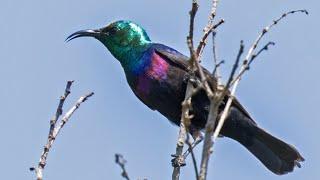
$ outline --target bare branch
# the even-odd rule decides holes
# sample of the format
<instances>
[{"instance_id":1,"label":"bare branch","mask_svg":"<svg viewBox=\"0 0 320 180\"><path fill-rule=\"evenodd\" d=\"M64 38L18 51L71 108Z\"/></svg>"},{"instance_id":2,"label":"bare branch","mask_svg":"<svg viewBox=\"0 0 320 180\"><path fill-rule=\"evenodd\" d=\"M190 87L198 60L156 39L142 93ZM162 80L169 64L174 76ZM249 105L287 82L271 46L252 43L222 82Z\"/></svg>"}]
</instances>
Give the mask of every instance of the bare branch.
<instances>
[{"instance_id":1,"label":"bare branch","mask_svg":"<svg viewBox=\"0 0 320 180\"><path fill-rule=\"evenodd\" d=\"M280 19L281 20L288 15L293 13L300 12L304 13L308 15L308 12L305 10L296 10L294 11L290 11L286 13L285 13L279 18L273 21L273 23L268 26L264 28L252 45L249 50L244 60L240 70L239 75L235 78L233 82L230 83L232 86L231 92L229 96L229 98L223 111L221 115L213 136L214 143L219 134L230 109L232 101L233 101L236 89L240 81L242 76L247 69L248 71L249 66L252 62L262 51L267 50L269 45L273 45L275 43L270 42L265 45L257 54L253 54L263 36L274 26L279 23Z\"/></svg>"},{"instance_id":2,"label":"bare branch","mask_svg":"<svg viewBox=\"0 0 320 180\"><path fill-rule=\"evenodd\" d=\"M222 24L226 21L223 19L222 19L216 24L210 24L206 27L205 27L203 36L202 37L197 48L197 56L200 57L201 57L203 51L207 43L208 36L216 29Z\"/></svg>"},{"instance_id":3,"label":"bare branch","mask_svg":"<svg viewBox=\"0 0 320 180\"><path fill-rule=\"evenodd\" d=\"M185 160L183 154L182 156L184 144L188 131L188 126L190 125L192 116L189 115L189 113L191 105L191 96L193 87L191 83L192 82L188 82L186 92L185 99L182 104L182 110L180 126L179 134L176 149L176 153L172 156L175 157L172 161L174 168L172 175L172 179L174 180L178 180L180 175L180 167L184 165L185 165Z\"/></svg>"},{"instance_id":4,"label":"bare branch","mask_svg":"<svg viewBox=\"0 0 320 180\"><path fill-rule=\"evenodd\" d=\"M204 139L202 155L201 160L200 169L199 180L204 180L206 179L208 166L210 155L212 151L211 152L212 145L213 147L213 142L211 138L213 134L216 120L218 115L218 106L216 101L214 97L212 98L210 98L210 105L209 112L205 129L205 135Z\"/></svg>"},{"instance_id":5,"label":"bare branch","mask_svg":"<svg viewBox=\"0 0 320 180\"><path fill-rule=\"evenodd\" d=\"M212 5L211 12L209 18L209 22L213 22L214 18L215 18L217 9L218 1L219 0L212 0Z\"/></svg>"},{"instance_id":6,"label":"bare branch","mask_svg":"<svg viewBox=\"0 0 320 180\"><path fill-rule=\"evenodd\" d=\"M194 89L189 78L185 98L182 104L182 109L180 129L176 152L174 156L176 159L175 163L178 163L183 166L185 158L181 158L181 154L183 149L183 145L191 118L193 118L189 114L192 96L200 90L204 88L210 101L210 104L208 118L205 128L205 133L203 149L199 175L197 179L206 180L208 164L213 145L220 132L220 131L229 111L235 92L241 77L245 70L247 70L252 61L265 50L267 50L269 45L273 45L273 43L269 43L261 49L258 53L254 54L257 46L261 39L269 30L272 27L278 23L282 19L289 14L292 14L296 12L303 12L307 14L307 11L303 10L293 11L286 13L276 20L270 25L263 29L249 50L247 55L244 60L238 76L234 79L235 73L238 68L241 56L243 53L244 46L242 40L236 60L226 85L222 90L217 87L210 87L207 81L207 78L200 63L201 56L207 43L208 36L213 32L213 49L215 65L215 68L213 72L218 81L218 85L220 85L220 75L218 75L218 69L222 62L218 62L216 52L215 38L216 34L215 29L225 22L222 18L217 24L212 23L216 15L218 0L213 0L212 8L208 23L204 29L204 34L200 40L196 50L194 48L193 36L194 26L194 20L198 7L198 1L193 0L192 7L190 14L190 21L189 34L187 38L187 41L190 52L190 65L191 75L194 79L196 70L197 71L201 81ZM225 107L220 117L219 123L217 127L215 126L218 115L218 111L221 103L227 94L229 95L229 98ZM180 171L179 167L174 169L172 179L179 179ZM230 94L229 94L229 88L232 87Z\"/></svg>"},{"instance_id":7,"label":"bare branch","mask_svg":"<svg viewBox=\"0 0 320 180\"><path fill-rule=\"evenodd\" d=\"M273 20L273 21L270 25L265 27L258 36L250 48L243 62L244 66L244 68L242 68L240 73L239 74L233 81L231 84L232 85L233 85L241 78L245 71L249 70L249 66L252 62L262 51L267 50L269 45L274 45L274 43L270 42L263 47L257 54L254 54L254 51L257 47L260 41L263 37L272 27L276 25L284 18L291 14L293 14L299 12L304 13L307 15L308 15L308 11L304 10L293 10L295 11L290 11L285 13L278 18L279 19Z\"/></svg>"},{"instance_id":8,"label":"bare branch","mask_svg":"<svg viewBox=\"0 0 320 180\"><path fill-rule=\"evenodd\" d=\"M295 11L290 11L285 13L280 17L272 22L270 25L265 27L258 36L249 50L247 55L244 61L248 61L252 56L254 51L257 47L257 46L262 38L271 28L279 23L282 19L291 14L293 14L297 12L306 13L304 14L308 15L308 12L305 10L293 10Z\"/></svg>"},{"instance_id":9,"label":"bare branch","mask_svg":"<svg viewBox=\"0 0 320 180\"><path fill-rule=\"evenodd\" d=\"M54 129L53 134L53 135L54 140L57 135L58 135L60 131L68 121L74 112L80 107L81 103L85 102L87 99L93 95L95 94L92 92L89 93L85 95L80 97L73 107L67 111L67 112L61 120L60 124ZM53 141L52 142L53 144Z\"/></svg>"},{"instance_id":10,"label":"bare branch","mask_svg":"<svg viewBox=\"0 0 320 180\"><path fill-rule=\"evenodd\" d=\"M43 169L45 168L47 161L47 157L52 146L56 138L60 131L70 118L75 111L80 107L81 103L85 102L85 101L95 93L92 92L83 96L81 96L74 106L64 115L58 126L57 122L62 112L63 105L65 100L70 93L70 89L73 82L74 81L68 81L66 87L64 95L60 97L60 99L58 107L55 115L50 121L50 126L49 133L47 141L47 144L45 145L42 153L37 167L31 167L30 169L31 171L35 171L37 179L38 180L42 180L43 178Z\"/></svg>"},{"instance_id":11,"label":"bare branch","mask_svg":"<svg viewBox=\"0 0 320 180\"><path fill-rule=\"evenodd\" d=\"M256 54L253 54L248 64L248 69L250 65L253 60L260 55L263 51L267 51L271 45L273 46L276 44L273 42L268 42L264 47L263 45L263 49L262 47Z\"/></svg>"},{"instance_id":12,"label":"bare branch","mask_svg":"<svg viewBox=\"0 0 320 180\"><path fill-rule=\"evenodd\" d=\"M172 156L175 157L172 161L172 162L174 169L172 175L172 180L179 180L180 174L180 167L184 165L185 164L185 160L183 154L182 156L184 144L187 135L188 127L190 123L190 119L192 118L189 114L190 109L191 105L191 98L194 91L194 89L192 84L189 79L188 81L184 100L182 103L181 118L180 123L180 127L177 144L176 147L176 151L175 155ZM194 73L194 65L197 58L194 51L193 37L194 25L194 21L198 8L198 2L197 0L193 0L192 4L192 8L190 12L189 11L190 17L189 34L187 37L187 43L190 51L190 55L189 66L191 72L192 77Z\"/></svg>"},{"instance_id":13,"label":"bare branch","mask_svg":"<svg viewBox=\"0 0 320 180\"><path fill-rule=\"evenodd\" d=\"M187 37L187 42L190 53L190 65L192 72L194 69L194 61L198 58L195 56L194 49L193 35L194 33L194 23L196 14L198 10L199 5L197 0L193 0L192 4L192 8L189 13L190 17L189 31L189 35Z\"/></svg>"},{"instance_id":14,"label":"bare branch","mask_svg":"<svg viewBox=\"0 0 320 180\"><path fill-rule=\"evenodd\" d=\"M231 85L232 80L234 79L235 73L238 68L241 56L242 56L244 49L244 45L242 39L240 42L240 46L237 57L230 74L227 82L223 89L221 94L219 96L218 101L222 101L223 99L227 94L227 92L228 92Z\"/></svg>"},{"instance_id":15,"label":"bare branch","mask_svg":"<svg viewBox=\"0 0 320 180\"><path fill-rule=\"evenodd\" d=\"M233 88L230 95L222 113L218 122L218 124L213 134L213 138L212 139L213 143L215 143L215 141L218 136L219 135L225 120L228 114L234 97L235 92L235 88L234 90ZM224 89L219 98L221 102L223 99L228 91L233 78L236 70L237 70L242 53L243 55L244 46L243 41L241 41L239 51L236 60L234 64L230 75L227 83ZM234 86L232 87L234 88Z\"/></svg>"},{"instance_id":16,"label":"bare branch","mask_svg":"<svg viewBox=\"0 0 320 180\"><path fill-rule=\"evenodd\" d=\"M245 59L245 61L248 61L251 57L253 54L253 52L256 48L258 44L262 38L271 28L279 23L282 19L291 14L293 14L297 12L301 12L307 14L308 16L308 12L305 10L293 10L295 11L290 11L283 14L282 16L275 20L270 25L265 27L259 35L249 50L247 55Z\"/></svg>"},{"instance_id":17,"label":"bare branch","mask_svg":"<svg viewBox=\"0 0 320 180\"><path fill-rule=\"evenodd\" d=\"M186 142L189 147L188 152L192 153L191 154L193 164L196 177L196 180L198 180L199 174L198 176L198 171L196 159L193 151L194 146L193 148L192 144L189 139L190 139L189 135L187 135L187 137Z\"/></svg>"},{"instance_id":18,"label":"bare branch","mask_svg":"<svg viewBox=\"0 0 320 180\"><path fill-rule=\"evenodd\" d=\"M74 81L73 80L71 81L67 81L67 84L65 90L64 95L61 96L60 99L58 107L56 111L55 116L53 116L53 117L50 121L50 130L48 136L50 136L52 133L56 124L56 123L59 118L61 114L62 116L63 111L63 107L65 100L68 96L70 93L70 89ZM47 138L49 139L49 137Z\"/></svg>"},{"instance_id":19,"label":"bare branch","mask_svg":"<svg viewBox=\"0 0 320 180\"><path fill-rule=\"evenodd\" d=\"M225 61L223 60L220 61L216 63L218 64L215 64L214 71L213 69L212 74L215 75L213 76L217 78L218 85L221 85L222 84L221 79L220 70L219 69L221 65L225 63Z\"/></svg>"},{"instance_id":20,"label":"bare branch","mask_svg":"<svg viewBox=\"0 0 320 180\"><path fill-rule=\"evenodd\" d=\"M247 64L246 61L243 61L243 62L245 66L245 68L243 68L235 78L233 78L232 82L230 84L231 87L237 80L241 78L246 71L249 70L250 66L254 59L260 55L263 51L267 51L271 45L275 45L275 43L273 42L268 42L265 46L258 51L258 53L252 55L250 60L249 60Z\"/></svg>"},{"instance_id":21,"label":"bare branch","mask_svg":"<svg viewBox=\"0 0 320 180\"><path fill-rule=\"evenodd\" d=\"M217 80L218 86L221 85L221 77L219 68L220 66L224 61L219 61L218 59L217 50L216 39L217 31L215 30L213 31L212 32L212 48L214 64L214 69L212 73Z\"/></svg>"},{"instance_id":22,"label":"bare branch","mask_svg":"<svg viewBox=\"0 0 320 180\"><path fill-rule=\"evenodd\" d=\"M131 180L130 179L127 172L125 168L125 165L127 161L124 159L123 155L119 154L115 154L115 160L116 164L117 164L121 167L122 171L121 175L123 175L121 176L127 180Z\"/></svg>"}]
</instances>

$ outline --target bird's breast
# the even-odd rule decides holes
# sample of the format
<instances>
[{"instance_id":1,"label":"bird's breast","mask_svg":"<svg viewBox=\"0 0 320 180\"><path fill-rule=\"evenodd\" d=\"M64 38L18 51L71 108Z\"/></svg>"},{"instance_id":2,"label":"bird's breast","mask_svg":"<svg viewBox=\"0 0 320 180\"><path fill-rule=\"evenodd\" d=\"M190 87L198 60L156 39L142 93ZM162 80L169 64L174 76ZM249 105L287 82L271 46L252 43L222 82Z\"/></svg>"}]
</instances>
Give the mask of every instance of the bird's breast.
<instances>
[{"instance_id":1,"label":"bird's breast","mask_svg":"<svg viewBox=\"0 0 320 180\"><path fill-rule=\"evenodd\" d=\"M150 60L149 65L145 67L143 72L136 76L134 82L130 85L133 91L138 98L146 105L150 108L158 111L169 119L173 121L179 119L181 106L182 101L184 96L185 86L183 82L183 79L185 72L181 71L177 68L171 65L164 59L156 53L153 53L149 60Z\"/></svg>"},{"instance_id":2,"label":"bird's breast","mask_svg":"<svg viewBox=\"0 0 320 180\"><path fill-rule=\"evenodd\" d=\"M144 68L142 73L139 74L137 78L137 83L136 81L135 86L136 91L140 94L138 95L141 96L147 97L150 93L153 88L162 84L167 78L169 68L169 64L157 54L156 53L152 53L151 57L148 59L149 63L149 65Z\"/></svg>"}]
</instances>

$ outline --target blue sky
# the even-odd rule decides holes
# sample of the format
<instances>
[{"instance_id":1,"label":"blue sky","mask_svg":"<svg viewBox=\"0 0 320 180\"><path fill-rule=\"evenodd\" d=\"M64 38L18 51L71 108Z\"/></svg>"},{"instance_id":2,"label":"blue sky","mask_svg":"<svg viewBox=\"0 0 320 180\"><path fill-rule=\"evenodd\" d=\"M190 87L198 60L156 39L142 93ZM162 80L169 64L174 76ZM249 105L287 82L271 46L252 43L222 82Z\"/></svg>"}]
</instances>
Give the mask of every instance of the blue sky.
<instances>
[{"instance_id":1,"label":"blue sky","mask_svg":"<svg viewBox=\"0 0 320 180\"><path fill-rule=\"evenodd\" d=\"M79 96L89 91L96 93L72 118L62 131L49 155L48 164L44 172L46 179L75 179L79 180L94 179L120 179L120 169L114 162L114 153L122 153L128 161L127 168L132 178L171 179L170 154L174 153L178 129L158 113L150 110L141 103L130 90L120 65L103 46L94 39L84 38L67 43L63 42L67 36L77 30L101 27L115 20L128 19L135 21L144 27L153 41L164 43L188 55L186 37L189 19L188 12L191 6L190 1L148 1L144 0L90 1L33 1L1 0L0 5L0 81L2 85L0 92L0 109L1 115L0 138L1 145L0 152L0 179L34 179L34 174L27 169L37 163L48 132L49 120L54 113L58 100L64 89L67 80L75 80L72 92L65 107L70 107ZM216 144L214 154L210 162L209 179L258 179L262 180L279 179L286 180L319 179L320 146L319 142L320 124L318 116L320 96L319 69L319 9L320 3L315 0L306 1L290 0L244 1L219 1L218 18L225 17L226 23L220 27L217 41L219 57L227 61L222 70L224 75L228 74L236 55L240 40L244 40L247 49L263 27L284 12L293 9L308 9L311 15L294 14L281 23L267 35L263 42L275 41L277 45L259 57L241 83L237 92L237 96L259 124L271 133L296 146L306 159L301 168L290 174L279 177L270 172L242 146L227 138L220 139ZM201 0L196 23L196 39L206 22L210 6L208 2ZM189 158L188 165L182 169L182 179L194 179L194 172ZM209 45L203 59L205 68L212 69L212 56ZM200 146L196 155L200 156Z\"/></svg>"}]
</instances>

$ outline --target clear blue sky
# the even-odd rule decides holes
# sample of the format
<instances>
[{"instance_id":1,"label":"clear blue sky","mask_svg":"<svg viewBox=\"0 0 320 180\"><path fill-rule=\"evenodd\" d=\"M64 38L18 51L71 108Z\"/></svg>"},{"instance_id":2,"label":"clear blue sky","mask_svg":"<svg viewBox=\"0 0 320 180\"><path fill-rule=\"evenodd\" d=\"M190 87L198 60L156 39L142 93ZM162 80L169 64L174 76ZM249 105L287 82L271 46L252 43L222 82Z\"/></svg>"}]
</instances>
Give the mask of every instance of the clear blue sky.
<instances>
[{"instance_id":1,"label":"clear blue sky","mask_svg":"<svg viewBox=\"0 0 320 180\"><path fill-rule=\"evenodd\" d=\"M158 113L150 110L141 103L130 90L120 65L103 46L94 39L84 38L67 43L63 42L67 36L77 30L100 27L119 19L131 19L144 27L153 41L164 43L188 55L186 39L191 1L166 0L160 1L134 0L102 1L98 0L86 1L73 0L69 1L33 1L1 0L0 5L0 81L2 85L0 89L0 112L1 116L0 137L0 179L34 179L34 174L28 171L29 167L37 163L48 132L49 120L54 113L59 97L63 91L67 80L75 80L70 97L65 107L69 107L82 94L92 90L96 93L72 118L62 131L49 155L48 164L44 172L46 179L75 179L80 180L95 179L99 180L120 179L120 169L114 162L114 153L122 153L128 161L127 168L132 179L146 177L153 180L171 179L170 154L174 153L178 129ZM301 168L288 175L278 177L270 172L242 146L227 138L219 139L213 157L210 162L209 179L220 179L229 180L238 179L255 180L286 179L295 180L308 179L312 180L320 178L319 166L320 158L319 129L320 121L318 116L320 99L319 66L319 34L320 30L319 17L320 4L317 0L304 1L290 0L248 1L223 1L219 3L218 15L226 20L225 24L219 28L218 41L219 57L227 61L223 68L224 75L229 72L236 55L240 40L243 39L247 48L262 28L285 11L304 8L310 11L309 17L298 13L289 17L269 33L263 42L271 40L276 42L276 46L259 57L241 83L237 96L259 124L270 132L296 146L306 159ZM206 21L210 6L207 1L201 0L196 26L198 38ZM190 159L182 171L182 179L194 179L194 174ZM209 48L204 55L205 66L212 70L212 54Z\"/></svg>"}]
</instances>

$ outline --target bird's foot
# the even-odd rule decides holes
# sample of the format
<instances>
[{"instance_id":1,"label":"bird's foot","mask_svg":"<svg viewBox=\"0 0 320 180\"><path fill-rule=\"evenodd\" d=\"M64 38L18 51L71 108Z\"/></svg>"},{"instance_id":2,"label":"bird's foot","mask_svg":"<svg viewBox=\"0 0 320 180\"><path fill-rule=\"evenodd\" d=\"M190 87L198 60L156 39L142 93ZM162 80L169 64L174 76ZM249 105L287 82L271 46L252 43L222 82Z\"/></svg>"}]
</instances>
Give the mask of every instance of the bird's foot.
<instances>
[{"instance_id":1,"label":"bird's foot","mask_svg":"<svg viewBox=\"0 0 320 180\"><path fill-rule=\"evenodd\" d=\"M193 75L189 73L186 73L184 76L183 81L186 83L190 82L191 83L192 83L194 87L197 87L201 85L201 81L196 77Z\"/></svg>"},{"instance_id":2,"label":"bird's foot","mask_svg":"<svg viewBox=\"0 0 320 180\"><path fill-rule=\"evenodd\" d=\"M186 165L185 158L185 156L183 155L179 155L173 154L171 155L173 158L171 161L173 167L182 167Z\"/></svg>"}]
</instances>

